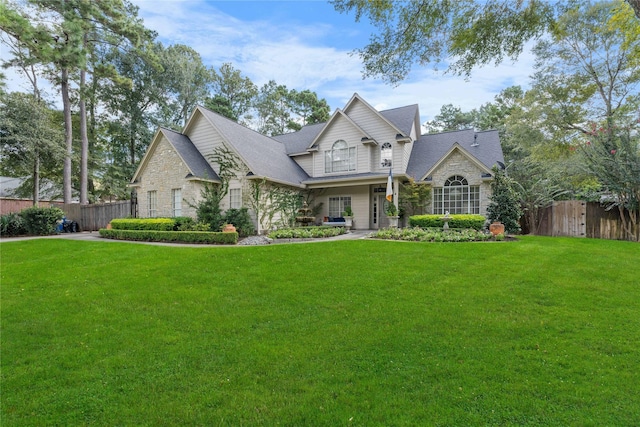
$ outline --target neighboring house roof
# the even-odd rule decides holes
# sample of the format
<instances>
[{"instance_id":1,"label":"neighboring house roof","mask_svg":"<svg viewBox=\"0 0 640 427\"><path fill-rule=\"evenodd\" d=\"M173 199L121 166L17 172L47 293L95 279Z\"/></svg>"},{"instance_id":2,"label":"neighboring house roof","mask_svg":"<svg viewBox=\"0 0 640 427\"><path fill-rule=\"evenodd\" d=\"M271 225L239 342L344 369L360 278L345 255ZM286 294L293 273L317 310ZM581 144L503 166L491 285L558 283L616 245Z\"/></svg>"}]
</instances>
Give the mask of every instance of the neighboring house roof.
<instances>
[{"instance_id":1,"label":"neighboring house roof","mask_svg":"<svg viewBox=\"0 0 640 427\"><path fill-rule=\"evenodd\" d=\"M460 148L476 158L488 171L499 162L503 164L504 160L499 138L498 131L493 130L489 131L476 132L472 129L465 130L423 135L414 143L407 170L407 174L417 180L423 179L433 168L457 143Z\"/></svg>"},{"instance_id":2,"label":"neighboring house roof","mask_svg":"<svg viewBox=\"0 0 640 427\"><path fill-rule=\"evenodd\" d=\"M21 178L13 177L0 177L0 197L7 198L12 197L16 189L24 182L26 178L20 177Z\"/></svg>"},{"instance_id":3,"label":"neighboring house roof","mask_svg":"<svg viewBox=\"0 0 640 427\"><path fill-rule=\"evenodd\" d=\"M272 181L295 186L302 186L302 181L308 178L307 173L294 161L288 155L284 145L280 142L243 126L229 119L202 107L197 107L202 113L217 130L223 138L240 157L253 175L257 177L265 177Z\"/></svg>"},{"instance_id":4,"label":"neighboring house roof","mask_svg":"<svg viewBox=\"0 0 640 427\"><path fill-rule=\"evenodd\" d=\"M192 177L208 180L219 180L218 176L209 163L195 146L188 136L166 128L161 128L160 130L174 148L191 173Z\"/></svg>"},{"instance_id":5,"label":"neighboring house roof","mask_svg":"<svg viewBox=\"0 0 640 427\"><path fill-rule=\"evenodd\" d=\"M0 197L5 198L23 198L16 195L19 189L23 184L31 178L29 177L0 177ZM45 179L40 182L39 200L60 200L59 196L60 192L54 183L49 180ZM30 194L28 198L32 197Z\"/></svg>"}]
</instances>

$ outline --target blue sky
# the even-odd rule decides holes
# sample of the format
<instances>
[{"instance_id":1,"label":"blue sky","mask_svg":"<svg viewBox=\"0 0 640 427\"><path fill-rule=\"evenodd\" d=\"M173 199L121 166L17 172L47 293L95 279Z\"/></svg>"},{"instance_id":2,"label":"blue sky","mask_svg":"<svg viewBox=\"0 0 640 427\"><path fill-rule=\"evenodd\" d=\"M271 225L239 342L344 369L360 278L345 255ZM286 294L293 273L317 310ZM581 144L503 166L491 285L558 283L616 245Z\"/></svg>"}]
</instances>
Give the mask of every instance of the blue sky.
<instances>
[{"instance_id":1,"label":"blue sky","mask_svg":"<svg viewBox=\"0 0 640 427\"><path fill-rule=\"evenodd\" d=\"M148 28L155 30L165 45L181 43L190 46L200 53L205 64L216 68L228 61L260 87L270 80L297 90L311 89L327 100L332 109L342 108L355 92L379 110L419 103L422 121L429 120L438 113L442 105L450 103L466 111L491 101L501 89L515 84L527 86L533 63L533 56L527 50L515 64L508 61L498 67L488 66L474 71L469 80L416 65L408 79L395 88L379 80L362 78L360 57L350 54L354 49L365 45L373 29L367 21L356 23L353 14L339 14L328 2L315 0L263 1L240 0L232 1L190 0L130 0L140 8L139 14ZM9 90L15 90L16 81L13 73L7 73L11 79Z\"/></svg>"}]
</instances>

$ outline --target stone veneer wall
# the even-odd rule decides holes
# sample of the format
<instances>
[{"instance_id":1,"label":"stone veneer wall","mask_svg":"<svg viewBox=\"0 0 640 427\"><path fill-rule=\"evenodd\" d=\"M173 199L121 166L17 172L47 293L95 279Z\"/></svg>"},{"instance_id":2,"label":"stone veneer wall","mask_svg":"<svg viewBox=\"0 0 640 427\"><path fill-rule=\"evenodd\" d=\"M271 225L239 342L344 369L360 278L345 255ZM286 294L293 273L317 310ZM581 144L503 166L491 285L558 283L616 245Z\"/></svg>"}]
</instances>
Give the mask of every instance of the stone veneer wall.
<instances>
[{"instance_id":1,"label":"stone veneer wall","mask_svg":"<svg viewBox=\"0 0 640 427\"><path fill-rule=\"evenodd\" d=\"M148 191L157 191L157 217L173 217L172 200L172 190L180 188L182 192L182 216L189 216L195 218L195 209L189 206L189 202L194 205L200 198L201 183L196 181L188 181L184 178L190 173L188 169L169 142L163 136L149 157L149 161L140 176L140 185L137 189L138 205L138 215L143 218L148 217Z\"/></svg>"},{"instance_id":2,"label":"stone veneer wall","mask_svg":"<svg viewBox=\"0 0 640 427\"><path fill-rule=\"evenodd\" d=\"M467 157L458 151L455 151L433 172L431 184L432 188L437 187L443 187L446 180L450 177L456 175L463 176L468 182L470 186L480 186L480 214L486 216L487 209L490 202L491 190L490 181L485 181L480 175L486 171L481 169Z\"/></svg>"}]
</instances>

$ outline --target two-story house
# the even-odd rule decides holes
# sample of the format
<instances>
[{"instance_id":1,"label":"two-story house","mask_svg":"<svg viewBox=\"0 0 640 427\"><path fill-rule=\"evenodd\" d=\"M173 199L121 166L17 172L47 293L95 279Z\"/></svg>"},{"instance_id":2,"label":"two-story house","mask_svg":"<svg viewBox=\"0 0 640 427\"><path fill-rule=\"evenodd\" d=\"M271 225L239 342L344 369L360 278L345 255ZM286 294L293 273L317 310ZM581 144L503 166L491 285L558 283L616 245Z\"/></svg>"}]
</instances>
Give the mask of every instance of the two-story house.
<instances>
[{"instance_id":1,"label":"two-story house","mask_svg":"<svg viewBox=\"0 0 640 427\"><path fill-rule=\"evenodd\" d=\"M393 177L393 203L398 204L399 187L410 178L430 185L432 190L431 211L436 214L465 213L485 214L491 193L492 167L504 162L497 131L476 132L472 129L435 134L421 135L418 105L412 105L379 112L355 93L344 108L336 110L326 123L309 125L296 132L274 137L267 137L202 107L197 107L181 134L161 127L156 134L132 179L131 186L137 189L140 216L195 216L194 206L200 198L204 183L219 183L219 166L211 157L220 148L233 155L241 166L229 184L228 194L223 201L222 209L246 207L251 209L258 230L273 227L274 217L254 212L260 205L264 210L269 204L269 190L280 189L311 195L314 204L323 206L317 218L341 216L346 206L352 206L355 227L362 229L384 228L388 223L384 212L387 183L390 169ZM262 201L258 204L258 183L263 186Z\"/></svg>"}]
</instances>

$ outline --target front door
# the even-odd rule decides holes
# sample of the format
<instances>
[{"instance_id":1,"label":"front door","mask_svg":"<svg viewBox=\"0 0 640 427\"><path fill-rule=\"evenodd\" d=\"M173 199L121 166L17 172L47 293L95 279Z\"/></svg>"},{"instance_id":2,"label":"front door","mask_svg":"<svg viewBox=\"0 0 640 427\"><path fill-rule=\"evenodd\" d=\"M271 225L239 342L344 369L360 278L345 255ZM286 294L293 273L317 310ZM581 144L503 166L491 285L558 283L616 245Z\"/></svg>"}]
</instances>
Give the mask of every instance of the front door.
<instances>
[{"instance_id":1,"label":"front door","mask_svg":"<svg viewBox=\"0 0 640 427\"><path fill-rule=\"evenodd\" d=\"M389 225L389 221L387 217L384 212L386 204L390 203L386 199L385 194L379 193L373 193L372 198L372 202L371 223L370 225L371 229L376 229L387 228Z\"/></svg>"}]
</instances>

